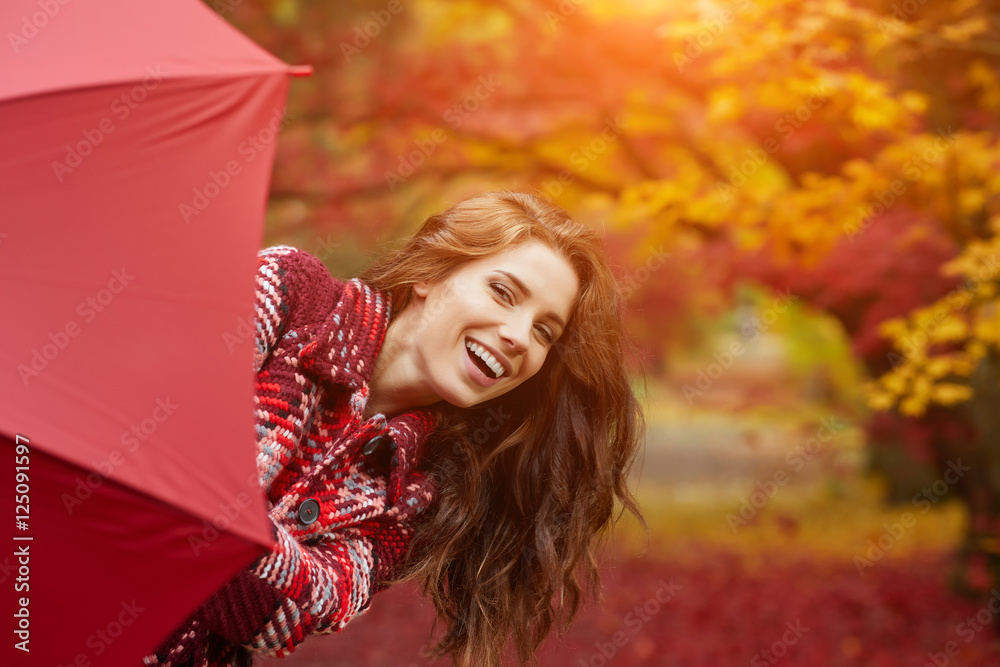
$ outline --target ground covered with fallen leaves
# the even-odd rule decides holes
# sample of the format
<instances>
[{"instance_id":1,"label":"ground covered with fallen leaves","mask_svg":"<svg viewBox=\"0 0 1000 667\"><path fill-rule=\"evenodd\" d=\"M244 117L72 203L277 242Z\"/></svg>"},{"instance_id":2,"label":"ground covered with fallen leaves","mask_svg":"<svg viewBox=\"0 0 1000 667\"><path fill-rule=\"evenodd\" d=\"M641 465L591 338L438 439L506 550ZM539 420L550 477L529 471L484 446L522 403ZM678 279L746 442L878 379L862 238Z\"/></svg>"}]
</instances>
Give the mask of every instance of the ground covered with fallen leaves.
<instances>
[{"instance_id":1,"label":"ground covered with fallen leaves","mask_svg":"<svg viewBox=\"0 0 1000 667\"><path fill-rule=\"evenodd\" d=\"M542 667L586 667L655 665L687 667L742 665L924 667L1000 665L1000 646L994 626L994 613L985 600L961 598L948 589L952 552L965 517L960 505L947 504L922 514L910 507L882 508L859 496L832 498L824 491L789 492L776 498L745 526L727 522L734 501L677 505L664 500L663 494L646 493L641 500L652 531L652 542L645 549L633 525L625 524L612 544L603 569L604 601L586 606L565 635L547 640L538 655ZM412 667L451 664L422 658L433 620L433 607L407 584L379 593L371 608L341 633L307 639L288 659L263 661L262 665L291 667L324 666ZM903 524L902 515L909 510L914 520Z\"/></svg>"}]
</instances>

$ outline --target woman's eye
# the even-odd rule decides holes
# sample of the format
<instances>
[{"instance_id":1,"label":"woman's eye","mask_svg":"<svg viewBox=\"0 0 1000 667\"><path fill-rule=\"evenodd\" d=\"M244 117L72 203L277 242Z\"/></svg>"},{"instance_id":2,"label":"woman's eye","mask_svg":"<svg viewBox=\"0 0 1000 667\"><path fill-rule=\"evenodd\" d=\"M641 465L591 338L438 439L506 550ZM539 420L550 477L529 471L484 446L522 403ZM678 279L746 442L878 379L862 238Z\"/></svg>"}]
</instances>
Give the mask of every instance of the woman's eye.
<instances>
[{"instance_id":1,"label":"woman's eye","mask_svg":"<svg viewBox=\"0 0 1000 667\"><path fill-rule=\"evenodd\" d=\"M501 283L491 283L491 286L495 292L501 296L505 301L509 303L513 303L513 294L510 289Z\"/></svg>"},{"instance_id":2,"label":"woman's eye","mask_svg":"<svg viewBox=\"0 0 1000 667\"><path fill-rule=\"evenodd\" d=\"M547 344L551 344L554 339L552 331L547 327L543 326L539 326L537 329L541 335L543 341Z\"/></svg>"}]
</instances>

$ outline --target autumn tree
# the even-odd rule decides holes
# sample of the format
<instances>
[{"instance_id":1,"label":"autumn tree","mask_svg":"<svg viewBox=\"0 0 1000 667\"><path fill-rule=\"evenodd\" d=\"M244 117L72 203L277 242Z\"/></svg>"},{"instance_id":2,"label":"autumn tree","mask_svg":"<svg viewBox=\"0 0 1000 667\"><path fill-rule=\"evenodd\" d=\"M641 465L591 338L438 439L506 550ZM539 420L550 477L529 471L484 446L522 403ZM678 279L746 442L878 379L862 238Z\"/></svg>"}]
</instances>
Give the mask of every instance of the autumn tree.
<instances>
[{"instance_id":1,"label":"autumn tree","mask_svg":"<svg viewBox=\"0 0 1000 667\"><path fill-rule=\"evenodd\" d=\"M412 230L427 215L472 190L507 187L541 192L591 224L604 226L641 321L632 325L657 363L666 363L669 344L684 340L683 315L718 301L741 277L789 288L841 321L868 373L873 440L901 441L941 471L957 456L974 463L973 472L947 486L966 500L974 515L962 562L979 568L961 580L981 586L1000 580L1000 426L994 399L1000 385L996 255L1000 226L1000 171L997 1L978 0L932 3L918 1L774 0L684 3L622 3L605 0L406 0L336 3L279 0L221 5L219 11L286 62L313 64L315 76L295 81L277 160L269 213L269 232L315 252L345 277L362 269L376 245Z\"/></svg>"}]
</instances>

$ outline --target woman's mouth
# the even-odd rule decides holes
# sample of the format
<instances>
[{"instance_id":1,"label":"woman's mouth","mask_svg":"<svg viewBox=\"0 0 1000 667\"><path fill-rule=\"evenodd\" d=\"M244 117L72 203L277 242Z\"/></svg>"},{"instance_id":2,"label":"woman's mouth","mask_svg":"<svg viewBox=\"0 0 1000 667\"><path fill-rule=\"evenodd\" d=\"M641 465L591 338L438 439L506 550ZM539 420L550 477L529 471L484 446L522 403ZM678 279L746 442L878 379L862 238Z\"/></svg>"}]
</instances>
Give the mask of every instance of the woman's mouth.
<instances>
[{"instance_id":1,"label":"woman's mouth","mask_svg":"<svg viewBox=\"0 0 1000 667\"><path fill-rule=\"evenodd\" d=\"M502 364L480 345L467 339L465 344L467 365L471 376L476 383L485 387L492 386L508 374Z\"/></svg>"}]
</instances>

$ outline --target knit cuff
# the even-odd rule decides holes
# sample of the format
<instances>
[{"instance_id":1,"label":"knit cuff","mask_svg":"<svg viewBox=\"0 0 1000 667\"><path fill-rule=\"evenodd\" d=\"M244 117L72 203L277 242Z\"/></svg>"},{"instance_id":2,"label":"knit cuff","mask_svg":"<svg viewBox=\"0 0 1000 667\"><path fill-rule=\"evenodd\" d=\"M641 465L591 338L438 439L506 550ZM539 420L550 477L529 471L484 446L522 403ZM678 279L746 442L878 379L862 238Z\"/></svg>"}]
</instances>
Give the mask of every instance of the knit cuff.
<instances>
[{"instance_id":1,"label":"knit cuff","mask_svg":"<svg viewBox=\"0 0 1000 667\"><path fill-rule=\"evenodd\" d=\"M143 664L149 667L220 667L224 665L230 667L252 667L252 656L249 651L213 633L209 629L197 614L190 617L162 642L156 652L143 658Z\"/></svg>"},{"instance_id":2,"label":"knit cuff","mask_svg":"<svg viewBox=\"0 0 1000 667\"><path fill-rule=\"evenodd\" d=\"M247 569L244 569L208 599L199 610L199 617L212 632L235 644L250 644L262 630L267 621L280 606L283 596L272 587Z\"/></svg>"}]
</instances>

